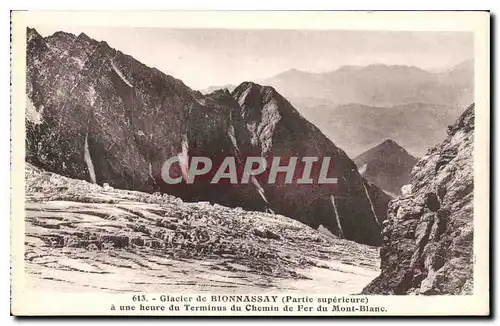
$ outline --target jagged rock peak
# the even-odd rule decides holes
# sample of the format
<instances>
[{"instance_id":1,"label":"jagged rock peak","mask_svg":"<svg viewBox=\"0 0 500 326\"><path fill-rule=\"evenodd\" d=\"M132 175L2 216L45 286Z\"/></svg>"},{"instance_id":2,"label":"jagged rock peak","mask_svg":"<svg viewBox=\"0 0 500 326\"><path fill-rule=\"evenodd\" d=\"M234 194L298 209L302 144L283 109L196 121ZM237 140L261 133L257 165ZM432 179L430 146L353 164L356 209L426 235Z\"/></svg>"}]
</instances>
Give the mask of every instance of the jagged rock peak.
<instances>
[{"instance_id":1,"label":"jagged rock peak","mask_svg":"<svg viewBox=\"0 0 500 326\"><path fill-rule=\"evenodd\" d=\"M88 35L83 32L81 32L78 36L77 38L89 40L91 40L91 39Z\"/></svg>"},{"instance_id":2,"label":"jagged rock peak","mask_svg":"<svg viewBox=\"0 0 500 326\"><path fill-rule=\"evenodd\" d=\"M30 35L35 36L40 36L40 35L36 30L36 29L29 27L27 27L27 32L28 38L29 40Z\"/></svg>"},{"instance_id":3,"label":"jagged rock peak","mask_svg":"<svg viewBox=\"0 0 500 326\"><path fill-rule=\"evenodd\" d=\"M240 98L253 97L257 95L265 95L265 99L269 99L272 97L279 97L280 99L284 99L273 87L269 86L263 86L253 82L249 81L243 82L234 89L232 93L234 97L240 99Z\"/></svg>"},{"instance_id":4,"label":"jagged rock peak","mask_svg":"<svg viewBox=\"0 0 500 326\"><path fill-rule=\"evenodd\" d=\"M46 41L50 44L59 48L64 47L64 50L68 50L71 45L77 37L77 36L71 33L64 32L60 31L59 31L45 38Z\"/></svg>"},{"instance_id":5,"label":"jagged rock peak","mask_svg":"<svg viewBox=\"0 0 500 326\"><path fill-rule=\"evenodd\" d=\"M276 123L279 121L284 122L294 122L295 127L298 128L297 122L303 128L310 130L324 137L320 130L314 125L308 121L294 108L292 104L271 86L263 86L253 82L245 81L235 88L231 95L238 103L242 109L243 115L253 118L264 116L272 120ZM301 133L303 130L293 131Z\"/></svg>"},{"instance_id":6,"label":"jagged rock peak","mask_svg":"<svg viewBox=\"0 0 500 326\"><path fill-rule=\"evenodd\" d=\"M296 185L262 185L267 197L286 215L298 215L302 221L316 228L321 224L335 234L343 234L346 238L370 244L379 244L380 236L377 230L385 215L385 204L390 198L375 186L369 184L358 174L356 166L344 152L333 144L318 128L302 117L296 109L272 87L259 85L251 82L243 82L233 92L233 96L240 106L241 115L250 139L251 151L256 152L265 157L314 156L321 159L326 156L332 159L331 174L339 177L341 181L338 185L320 187L316 190Z\"/></svg>"},{"instance_id":7,"label":"jagged rock peak","mask_svg":"<svg viewBox=\"0 0 500 326\"><path fill-rule=\"evenodd\" d=\"M465 132L468 132L474 129L474 115L475 103L471 105L466 109L466 110L459 118L454 125L448 127L448 135L453 136L457 131L461 130Z\"/></svg>"}]
</instances>

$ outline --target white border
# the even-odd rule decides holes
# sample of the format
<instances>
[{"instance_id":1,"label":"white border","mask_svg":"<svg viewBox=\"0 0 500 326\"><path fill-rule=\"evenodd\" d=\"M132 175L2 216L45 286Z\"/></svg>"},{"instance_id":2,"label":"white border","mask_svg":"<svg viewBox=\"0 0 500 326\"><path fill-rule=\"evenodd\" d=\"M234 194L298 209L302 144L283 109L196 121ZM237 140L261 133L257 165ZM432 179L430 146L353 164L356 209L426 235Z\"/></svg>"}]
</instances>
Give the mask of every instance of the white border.
<instances>
[{"instance_id":1,"label":"white border","mask_svg":"<svg viewBox=\"0 0 500 326\"><path fill-rule=\"evenodd\" d=\"M409 18L408 20L401 21L396 24L395 29L401 30L401 28L406 29L402 26L409 26L409 22L413 19ZM484 104L488 105L490 103L484 103L487 102L488 100L488 95L490 94L484 94L487 96L481 99L485 102L481 103L476 102L476 108L480 107L484 108ZM479 67L479 69L484 69L484 65L488 62L487 61L483 61L482 64L480 59L478 63L476 59L476 71ZM452 28L456 27L459 28L463 28L463 23L461 26L457 26L456 21L454 24L452 21L451 25L446 24L445 23L443 28ZM485 155L487 158L488 149L489 148L485 147L477 154L481 155ZM437 27L438 22L434 20L431 20L433 21L429 24L433 28ZM363 28L361 29L367 29L367 27L365 26L370 26L370 22L368 21L371 19L368 19L366 25L363 21ZM484 246L485 244L487 245L487 237L483 237L486 241L482 241L481 245ZM489 165L483 165L479 168L482 169L488 169ZM317 22L317 25L320 29L323 23ZM242 20L243 24L249 23L244 19ZM455 6L455 7L459 6L458 2L454 2ZM430 27L424 27L423 31L424 30L425 30ZM480 84L476 84L478 89L479 88ZM365 7L371 8L370 5L369 5ZM3 130L8 130L8 128L4 128ZM352 28L356 28L354 25ZM481 80L479 80L479 83L481 83ZM488 85L484 85L482 86L486 86ZM487 191L485 194L487 195ZM4 237L4 239L6 238L8 237ZM479 237L475 237L476 239ZM476 242L476 246L477 248L477 244ZM463 9L463 4L462 7ZM192 14L194 13L189 13ZM270 25L265 25L268 26ZM449 29L444 29L447 30ZM476 117L477 119L477 114ZM459 307L454 307L457 308Z\"/></svg>"}]
</instances>

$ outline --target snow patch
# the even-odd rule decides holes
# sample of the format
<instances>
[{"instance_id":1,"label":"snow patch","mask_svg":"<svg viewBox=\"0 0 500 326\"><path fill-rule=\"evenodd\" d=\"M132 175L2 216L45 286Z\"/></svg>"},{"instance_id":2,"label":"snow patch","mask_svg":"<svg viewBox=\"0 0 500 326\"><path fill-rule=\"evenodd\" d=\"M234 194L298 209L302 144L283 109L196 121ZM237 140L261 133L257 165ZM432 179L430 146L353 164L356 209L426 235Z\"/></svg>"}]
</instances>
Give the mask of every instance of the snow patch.
<instances>
[{"instance_id":1,"label":"snow patch","mask_svg":"<svg viewBox=\"0 0 500 326\"><path fill-rule=\"evenodd\" d=\"M44 109L43 105L37 110L32 101L27 96L26 101L26 118L31 122L36 125L43 123L43 119L42 114Z\"/></svg>"},{"instance_id":2,"label":"snow patch","mask_svg":"<svg viewBox=\"0 0 500 326\"><path fill-rule=\"evenodd\" d=\"M97 96L97 94L93 86L90 86L88 91L87 94L87 98L89 101L91 106L93 106L95 103Z\"/></svg>"},{"instance_id":3,"label":"snow patch","mask_svg":"<svg viewBox=\"0 0 500 326\"><path fill-rule=\"evenodd\" d=\"M244 103L246 98L250 91L250 88L247 88L240 96L238 100L238 104L241 106L243 106Z\"/></svg>"},{"instance_id":4,"label":"snow patch","mask_svg":"<svg viewBox=\"0 0 500 326\"><path fill-rule=\"evenodd\" d=\"M228 129L228 135L234 148L236 155L238 161L241 162L241 155L237 142L235 135L235 130L233 125L230 125ZM265 203L269 206L269 202L267 198L266 199L265 191L258 181L253 174L252 176L251 174L250 179L251 183L254 185L257 190L257 191ZM271 209L267 209L270 210L268 211L274 214L274 213Z\"/></svg>"},{"instance_id":5,"label":"snow patch","mask_svg":"<svg viewBox=\"0 0 500 326\"><path fill-rule=\"evenodd\" d=\"M93 162L90 155L88 144L88 133L85 138L84 158L84 160L87 166L91 181L91 182L95 184L96 183L96 179L94 167Z\"/></svg>"},{"instance_id":6,"label":"snow patch","mask_svg":"<svg viewBox=\"0 0 500 326\"><path fill-rule=\"evenodd\" d=\"M337 208L335 201L335 199L333 195L330 196L331 200L334 210L336 220L340 235L341 238L345 238L344 235L343 230L341 225L339 216Z\"/></svg>"},{"instance_id":7,"label":"snow patch","mask_svg":"<svg viewBox=\"0 0 500 326\"><path fill-rule=\"evenodd\" d=\"M269 205L269 201L267 199L265 195L265 191L264 190L260 184L255 177L255 176L252 175L250 178L250 179L252 183L256 188L259 194L266 204Z\"/></svg>"},{"instance_id":8,"label":"snow patch","mask_svg":"<svg viewBox=\"0 0 500 326\"><path fill-rule=\"evenodd\" d=\"M380 222L378 220L374 207L372 202L368 191L366 187L365 183L363 183L363 188L364 186L365 193L369 202L374 219L376 223L380 225Z\"/></svg>"},{"instance_id":9,"label":"snow patch","mask_svg":"<svg viewBox=\"0 0 500 326\"><path fill-rule=\"evenodd\" d=\"M232 144L237 155L238 160L241 161L240 158L240 152L235 135L235 130L233 125L230 125L228 129L228 137L229 137Z\"/></svg>"},{"instance_id":10,"label":"snow patch","mask_svg":"<svg viewBox=\"0 0 500 326\"><path fill-rule=\"evenodd\" d=\"M77 57L73 57L73 59L75 62L79 67L81 69L83 68L85 64L84 61Z\"/></svg>"},{"instance_id":11,"label":"snow patch","mask_svg":"<svg viewBox=\"0 0 500 326\"><path fill-rule=\"evenodd\" d=\"M133 87L133 86L123 74L117 67L112 60L111 63L113 69L119 76L129 87Z\"/></svg>"},{"instance_id":12,"label":"snow patch","mask_svg":"<svg viewBox=\"0 0 500 326\"><path fill-rule=\"evenodd\" d=\"M109 183L103 183L103 187L104 191L112 191L114 188L109 185Z\"/></svg>"},{"instance_id":13,"label":"snow patch","mask_svg":"<svg viewBox=\"0 0 500 326\"><path fill-rule=\"evenodd\" d=\"M321 233L332 238L337 238L337 237L321 224L320 224L317 230Z\"/></svg>"},{"instance_id":14,"label":"snow patch","mask_svg":"<svg viewBox=\"0 0 500 326\"><path fill-rule=\"evenodd\" d=\"M403 185L401 188L401 192L403 196L406 196L411 195L412 191L412 184L406 184L408 185Z\"/></svg>"},{"instance_id":15,"label":"snow patch","mask_svg":"<svg viewBox=\"0 0 500 326\"><path fill-rule=\"evenodd\" d=\"M188 180L188 166L189 162L188 151L189 147L187 134L182 134L181 137L181 152L177 154L179 158L179 162L183 176L185 180Z\"/></svg>"},{"instance_id":16,"label":"snow patch","mask_svg":"<svg viewBox=\"0 0 500 326\"><path fill-rule=\"evenodd\" d=\"M204 106L205 104L206 106L206 100L203 98L197 98L196 96L192 96L195 101L199 103L199 104Z\"/></svg>"},{"instance_id":17,"label":"snow patch","mask_svg":"<svg viewBox=\"0 0 500 326\"><path fill-rule=\"evenodd\" d=\"M366 164L365 162L361 168L360 167L358 171L360 175L364 175L365 171L366 172L368 166L367 162Z\"/></svg>"},{"instance_id":18,"label":"snow patch","mask_svg":"<svg viewBox=\"0 0 500 326\"><path fill-rule=\"evenodd\" d=\"M155 179L153 175L153 171L152 164L153 163L149 162L148 167L148 171L150 177L152 177L150 178L154 180Z\"/></svg>"}]
</instances>

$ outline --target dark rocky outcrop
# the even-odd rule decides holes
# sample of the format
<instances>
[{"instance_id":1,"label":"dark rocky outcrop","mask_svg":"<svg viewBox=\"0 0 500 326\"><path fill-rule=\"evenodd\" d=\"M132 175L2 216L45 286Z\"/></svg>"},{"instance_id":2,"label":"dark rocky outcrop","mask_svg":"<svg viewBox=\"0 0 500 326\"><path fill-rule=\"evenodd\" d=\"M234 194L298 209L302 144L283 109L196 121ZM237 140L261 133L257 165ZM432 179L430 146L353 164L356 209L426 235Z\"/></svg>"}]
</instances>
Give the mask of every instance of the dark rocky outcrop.
<instances>
[{"instance_id":1,"label":"dark rocky outcrop","mask_svg":"<svg viewBox=\"0 0 500 326\"><path fill-rule=\"evenodd\" d=\"M384 190L397 195L401 194L401 187L409 183L411 170L417 159L411 155L402 147L393 140L388 139L377 146L365 152L354 159L354 161L358 167L360 172L366 179Z\"/></svg>"},{"instance_id":2,"label":"dark rocky outcrop","mask_svg":"<svg viewBox=\"0 0 500 326\"><path fill-rule=\"evenodd\" d=\"M246 82L241 84L232 92L221 90L205 95L192 90L181 81L140 63L133 58L109 47L106 42L98 42L82 34L77 36L61 32L45 38L32 29L28 29L26 141L26 160L43 169L69 177L86 180L102 185L106 183L115 188L168 193L189 201L207 200L229 206L261 211L268 210L289 216L316 228L321 224L333 233L362 243L380 244L380 223L384 220L389 196L360 176L354 163L313 125L300 116L290 103L272 88ZM338 177L339 183L332 185L285 185L279 177L277 184L266 184L264 175L247 184L210 183L216 168L206 176L198 178L194 184L166 184L161 177L163 163L174 155L189 159L195 156L209 156L215 168L227 156L235 157L239 172L247 156L262 156L269 160L275 157L306 156L331 157L329 177ZM182 168L177 165L170 170L172 177L182 174ZM313 176L317 177L319 171L313 169Z\"/></svg>"},{"instance_id":3,"label":"dark rocky outcrop","mask_svg":"<svg viewBox=\"0 0 500 326\"><path fill-rule=\"evenodd\" d=\"M381 264L381 274L364 289L363 294L471 294L473 289L473 193L474 186L473 157L474 131L474 105L471 105L460 117L456 123L448 128L448 136L446 140L432 149L419 160L412 171L412 192L391 202L388 211L388 218L383 224L384 245L380 248Z\"/></svg>"}]
</instances>

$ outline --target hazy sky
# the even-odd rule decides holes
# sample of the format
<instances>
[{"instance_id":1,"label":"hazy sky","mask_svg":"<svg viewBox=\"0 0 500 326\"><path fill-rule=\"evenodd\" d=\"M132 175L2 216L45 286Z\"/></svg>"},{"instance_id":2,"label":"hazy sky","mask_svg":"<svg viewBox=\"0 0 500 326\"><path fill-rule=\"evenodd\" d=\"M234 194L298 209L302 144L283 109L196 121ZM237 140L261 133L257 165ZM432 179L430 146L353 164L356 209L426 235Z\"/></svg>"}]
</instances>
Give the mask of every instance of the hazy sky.
<instances>
[{"instance_id":1,"label":"hazy sky","mask_svg":"<svg viewBox=\"0 0 500 326\"><path fill-rule=\"evenodd\" d=\"M97 40L104 40L111 46L134 57L148 66L155 67L164 72L182 80L189 86L195 89L228 84L237 84L246 80L257 80L270 77L291 68L313 72L321 72L334 70L344 65L367 65L375 63L413 65L430 70L448 68L473 57L473 33L455 32L397 32L351 31L306 31L284 30L222 30L146 28L115 28L77 27L59 28L51 26L33 26L42 36L48 36L59 30L78 34L82 32Z\"/></svg>"}]
</instances>

